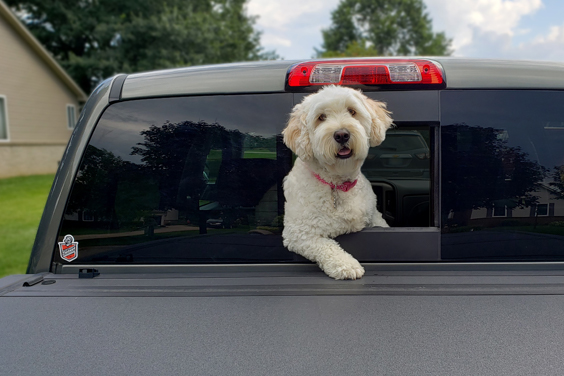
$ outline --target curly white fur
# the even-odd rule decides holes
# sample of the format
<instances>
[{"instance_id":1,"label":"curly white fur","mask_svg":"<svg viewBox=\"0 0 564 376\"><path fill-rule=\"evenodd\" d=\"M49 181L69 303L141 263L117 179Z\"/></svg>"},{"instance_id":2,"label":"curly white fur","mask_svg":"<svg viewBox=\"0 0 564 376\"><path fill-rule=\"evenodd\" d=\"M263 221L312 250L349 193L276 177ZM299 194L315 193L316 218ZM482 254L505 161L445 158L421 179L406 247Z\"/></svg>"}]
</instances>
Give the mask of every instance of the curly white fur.
<instances>
[{"instance_id":1,"label":"curly white fur","mask_svg":"<svg viewBox=\"0 0 564 376\"><path fill-rule=\"evenodd\" d=\"M316 93L308 96L294 108L287 126L283 132L284 142L298 157L291 171L284 179L285 211L283 237L285 246L290 250L316 262L325 273L334 279L356 279L364 276L364 269L356 259L344 250L333 238L343 234L359 231L366 227L378 226L389 227L376 208L376 199L369 181L359 172L371 146L378 146L385 138L385 132L393 123L383 103L371 100L359 91L344 87L328 86ZM348 191L337 190L319 180L336 185L358 179L356 186ZM348 138L345 142L336 132L348 132Z\"/></svg>"}]
</instances>

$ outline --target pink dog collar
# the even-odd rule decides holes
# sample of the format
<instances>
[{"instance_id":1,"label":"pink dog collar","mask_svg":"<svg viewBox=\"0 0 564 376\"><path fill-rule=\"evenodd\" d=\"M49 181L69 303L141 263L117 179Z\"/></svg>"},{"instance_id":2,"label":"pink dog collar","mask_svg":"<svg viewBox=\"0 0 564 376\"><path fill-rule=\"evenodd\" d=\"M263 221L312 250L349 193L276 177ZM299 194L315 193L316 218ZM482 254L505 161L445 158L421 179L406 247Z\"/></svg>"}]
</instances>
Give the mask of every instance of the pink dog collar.
<instances>
[{"instance_id":1,"label":"pink dog collar","mask_svg":"<svg viewBox=\"0 0 564 376\"><path fill-rule=\"evenodd\" d=\"M354 188L358 181L358 178L353 181L346 181L340 185L336 185L332 183L326 181L317 174L313 173L317 180L324 184L328 185L332 188L330 189L335 189L340 190L344 192L347 192L353 188Z\"/></svg>"}]
</instances>

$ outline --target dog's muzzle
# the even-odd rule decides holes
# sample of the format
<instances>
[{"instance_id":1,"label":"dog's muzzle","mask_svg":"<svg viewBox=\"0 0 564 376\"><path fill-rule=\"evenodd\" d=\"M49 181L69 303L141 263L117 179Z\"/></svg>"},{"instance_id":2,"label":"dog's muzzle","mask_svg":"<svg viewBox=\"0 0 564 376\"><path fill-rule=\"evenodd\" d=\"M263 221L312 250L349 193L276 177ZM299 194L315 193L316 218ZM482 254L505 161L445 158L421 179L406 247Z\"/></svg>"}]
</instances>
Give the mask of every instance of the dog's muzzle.
<instances>
[{"instance_id":1,"label":"dog's muzzle","mask_svg":"<svg viewBox=\"0 0 564 376\"><path fill-rule=\"evenodd\" d=\"M339 130L334 133L333 137L335 141L341 145L341 147L337 154L337 158L344 159L346 159L352 156L352 151L349 147L345 146L349 141L350 139L350 132L346 130Z\"/></svg>"}]
</instances>

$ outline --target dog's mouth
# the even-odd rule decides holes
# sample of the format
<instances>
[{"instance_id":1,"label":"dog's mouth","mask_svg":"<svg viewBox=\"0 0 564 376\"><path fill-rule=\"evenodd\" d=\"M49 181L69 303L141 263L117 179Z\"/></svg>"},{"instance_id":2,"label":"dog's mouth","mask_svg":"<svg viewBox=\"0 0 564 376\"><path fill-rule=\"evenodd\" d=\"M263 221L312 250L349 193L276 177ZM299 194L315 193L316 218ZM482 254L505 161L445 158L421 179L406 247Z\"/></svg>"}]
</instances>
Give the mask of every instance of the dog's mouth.
<instances>
[{"instance_id":1,"label":"dog's mouth","mask_svg":"<svg viewBox=\"0 0 564 376\"><path fill-rule=\"evenodd\" d=\"M342 147L338 152L337 154L337 158L344 159L346 159L352 156L353 154L352 150L350 148L346 147Z\"/></svg>"}]
</instances>

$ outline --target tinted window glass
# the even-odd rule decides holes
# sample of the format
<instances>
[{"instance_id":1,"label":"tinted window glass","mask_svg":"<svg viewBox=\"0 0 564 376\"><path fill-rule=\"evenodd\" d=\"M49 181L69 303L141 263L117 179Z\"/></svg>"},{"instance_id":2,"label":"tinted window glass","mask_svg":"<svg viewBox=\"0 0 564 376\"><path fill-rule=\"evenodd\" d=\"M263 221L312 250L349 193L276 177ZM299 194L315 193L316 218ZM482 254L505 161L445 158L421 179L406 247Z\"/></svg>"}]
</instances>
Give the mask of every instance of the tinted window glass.
<instances>
[{"instance_id":1,"label":"tinted window glass","mask_svg":"<svg viewBox=\"0 0 564 376\"><path fill-rule=\"evenodd\" d=\"M441 93L442 123L442 220L443 226L442 259L503 260L551 260L564 258L564 108L564 92L532 91L452 91Z\"/></svg>"},{"instance_id":2,"label":"tinted window glass","mask_svg":"<svg viewBox=\"0 0 564 376\"><path fill-rule=\"evenodd\" d=\"M132 262L136 263L233 262L292 260L298 258L283 248L281 238L283 203L282 180L291 167L291 152L283 145L279 136L292 106L292 94L258 95L154 99L113 104L103 115L88 146L72 191L60 235L72 234L79 243L79 262Z\"/></svg>"},{"instance_id":3,"label":"tinted window glass","mask_svg":"<svg viewBox=\"0 0 564 376\"><path fill-rule=\"evenodd\" d=\"M272 94L149 99L116 103L108 108L99 122L87 148L74 184L59 237L61 243L67 235L72 235L79 244L77 263L204 263L301 262L305 259L283 248L281 236L284 210L282 180L291 168L294 156L282 141L281 132L285 126L293 105L293 94ZM389 132L386 141L378 147L371 149L363 170L378 197L378 208L391 226L430 226L430 126L401 124ZM56 260L63 263L57 244ZM361 260L372 260L370 254Z\"/></svg>"},{"instance_id":4,"label":"tinted window glass","mask_svg":"<svg viewBox=\"0 0 564 376\"><path fill-rule=\"evenodd\" d=\"M426 126L411 126L407 124L403 124L393 129L389 130L383 143L377 147L371 148L368 156L362 168L364 174L372 184L377 197L377 206L379 211L383 213L384 218L391 227L429 227L431 222L430 197L430 168L431 164L430 141L430 128Z\"/></svg>"}]
</instances>

